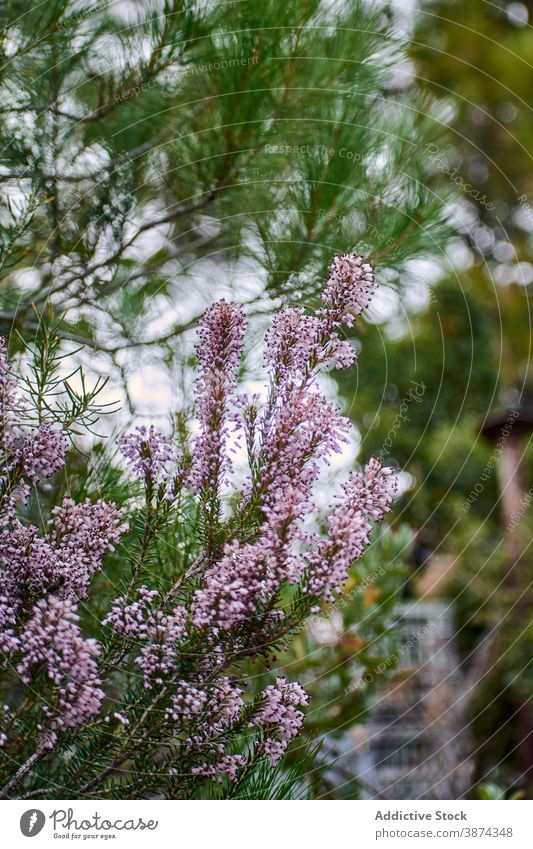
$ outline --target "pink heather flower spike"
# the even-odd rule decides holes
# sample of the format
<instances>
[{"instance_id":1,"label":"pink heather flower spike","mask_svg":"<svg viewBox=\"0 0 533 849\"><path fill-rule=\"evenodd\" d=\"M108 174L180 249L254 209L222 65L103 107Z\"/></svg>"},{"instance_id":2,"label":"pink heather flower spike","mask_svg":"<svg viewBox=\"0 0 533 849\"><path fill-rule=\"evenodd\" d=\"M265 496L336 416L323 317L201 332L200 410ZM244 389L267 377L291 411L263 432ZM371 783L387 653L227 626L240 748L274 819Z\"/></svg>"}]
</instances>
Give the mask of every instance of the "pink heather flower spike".
<instances>
[{"instance_id":1,"label":"pink heather flower spike","mask_svg":"<svg viewBox=\"0 0 533 849\"><path fill-rule=\"evenodd\" d=\"M172 438L156 430L152 424L149 429L144 426L137 427L134 432L122 437L119 441L120 450L124 457L128 459L134 472L142 478L153 483L169 480L169 465L175 459L175 455Z\"/></svg>"},{"instance_id":2,"label":"pink heather flower spike","mask_svg":"<svg viewBox=\"0 0 533 849\"><path fill-rule=\"evenodd\" d=\"M72 728L83 723L99 712L104 697L98 672L98 666L95 658L100 654L100 647L95 640L84 638L77 623L79 619L73 601L49 596L34 607L32 615L21 635L21 643L24 647L24 656L16 669L25 682L31 682L34 670L42 667L53 686L57 704L52 707L45 705L44 712L50 715L54 729Z\"/></svg>"},{"instance_id":3,"label":"pink heather flower spike","mask_svg":"<svg viewBox=\"0 0 533 849\"><path fill-rule=\"evenodd\" d=\"M363 553L368 543L372 527L369 520L379 521L390 508L397 486L397 481L391 468L384 468L378 458L372 458L366 466L364 472L353 473L344 487L344 497L339 500L328 520L328 538L318 540L314 549L303 557L307 564L305 578L306 589L312 595L332 602L335 592L340 592L347 578L349 568Z\"/></svg>"},{"instance_id":4,"label":"pink heather flower spike","mask_svg":"<svg viewBox=\"0 0 533 849\"><path fill-rule=\"evenodd\" d=\"M359 256L352 253L334 257L329 269L329 275L322 298L325 307L317 312L327 320L331 327L336 327L342 325L352 328L354 319L361 314L363 310L367 308L377 287L374 278L372 267Z\"/></svg>"},{"instance_id":5,"label":"pink heather flower spike","mask_svg":"<svg viewBox=\"0 0 533 849\"><path fill-rule=\"evenodd\" d=\"M138 640L149 638L149 619L152 614L151 608L153 603L159 596L159 592L155 590L150 590L144 585L136 589L137 600L127 602L125 598L118 598L114 600L110 611L103 620L102 624L111 627L115 634Z\"/></svg>"},{"instance_id":6,"label":"pink heather flower spike","mask_svg":"<svg viewBox=\"0 0 533 849\"><path fill-rule=\"evenodd\" d=\"M114 551L128 525L123 519L123 512L112 503L100 499L93 503L88 499L78 505L68 496L60 505L52 510L53 519L50 534L50 541L56 560L66 565L61 572L62 594L71 594L78 598L86 597L90 580L101 568L104 553Z\"/></svg>"},{"instance_id":7,"label":"pink heather flower spike","mask_svg":"<svg viewBox=\"0 0 533 849\"><path fill-rule=\"evenodd\" d=\"M311 488L319 473L317 459L321 457L326 460L330 454L340 449L348 423L321 395L295 390L290 403L279 407L276 425L265 439L263 449L262 482L263 488L261 509L265 520L261 527L256 541L252 543L232 543L226 547L223 559L210 569L206 575L204 587L196 592L193 608L193 621L197 627L217 627L227 630L253 616L259 603L266 603L275 593L284 581L292 579L292 560L289 549L299 536L299 524L310 508L309 498Z\"/></svg>"},{"instance_id":8,"label":"pink heather flower spike","mask_svg":"<svg viewBox=\"0 0 533 849\"><path fill-rule=\"evenodd\" d=\"M47 422L43 422L26 436L22 449L23 465L23 474L34 484L38 482L39 477L50 478L64 465L66 453L68 449L68 440L60 427Z\"/></svg>"},{"instance_id":9,"label":"pink heather flower spike","mask_svg":"<svg viewBox=\"0 0 533 849\"><path fill-rule=\"evenodd\" d=\"M309 700L307 695L298 683L287 683L284 677L278 677L275 684L267 687L263 694L263 705L250 723L250 727L258 727L264 732L263 750L270 760L272 765L276 765L284 754L289 744L298 734L303 723L304 715L298 708L307 705Z\"/></svg>"},{"instance_id":10,"label":"pink heather flower spike","mask_svg":"<svg viewBox=\"0 0 533 849\"><path fill-rule=\"evenodd\" d=\"M224 740L229 738L234 727L240 719L244 704L241 691L227 676L218 677L206 690L183 681L178 682L176 694L172 700L172 707L167 712L167 718L170 722L180 724L189 722L192 732L185 743L188 756L193 758L198 762L191 770L191 774L220 780L225 774L232 780L236 779L238 768L245 765L245 758L241 755L234 755L227 752ZM207 760L208 755L215 760Z\"/></svg>"},{"instance_id":11,"label":"pink heather flower spike","mask_svg":"<svg viewBox=\"0 0 533 849\"><path fill-rule=\"evenodd\" d=\"M305 570L302 559L294 556L292 549L296 541L304 538L299 525L312 510L310 498L313 485L318 476L320 461L325 462L345 444L350 424L310 381L315 368L333 363L338 366L350 365L355 355L351 344L340 341L335 328L343 324L350 326L367 304L375 287L371 267L359 257L348 255L334 258L323 297L324 306L313 316L307 316L301 308L290 308L279 312L267 336L266 362L270 366L271 388L269 400L262 414L254 413L253 431L259 418L259 447L250 444L253 437L249 406L242 402L243 424L255 469L254 493L264 520L253 543L227 543L222 559L206 572L203 587L194 594L193 621L197 627L232 629L254 615L258 605L267 604L285 581L297 581ZM361 555L370 534L369 518L378 519L388 507L387 495L383 492L381 470L371 461L366 470L367 482L356 476L353 481L352 505L356 492L359 500L344 541L335 557L328 547L328 563L323 560L326 542L321 541L316 552L308 552L305 558L314 568L307 571L307 591L328 597L342 586L342 577L352 561ZM371 507L364 512L365 500L371 501Z\"/></svg>"},{"instance_id":12,"label":"pink heather flower spike","mask_svg":"<svg viewBox=\"0 0 533 849\"><path fill-rule=\"evenodd\" d=\"M309 364L316 355L320 342L321 321L315 316L306 315L304 309L300 307L282 309L274 318L271 327L266 335L266 344L265 361L270 365L274 385L280 386L298 379L305 375Z\"/></svg>"},{"instance_id":13,"label":"pink heather flower spike","mask_svg":"<svg viewBox=\"0 0 533 849\"><path fill-rule=\"evenodd\" d=\"M113 505L102 500L92 503L88 500L76 505L71 498L65 498L61 504L52 510L51 527L48 536L40 536L35 526L24 526L15 514L14 502L4 508L4 512L0 519L0 574L4 591L13 610L17 611L25 596L35 599L53 588L54 593L61 598L81 599L86 597L91 578L100 570L104 553L113 551L127 525L121 522L122 512Z\"/></svg>"},{"instance_id":14,"label":"pink heather flower spike","mask_svg":"<svg viewBox=\"0 0 533 849\"><path fill-rule=\"evenodd\" d=\"M225 450L228 431L229 404L233 401L236 384L236 375L242 351L246 320L244 314L240 308L221 300L208 309L202 318L197 349L199 373L195 386L196 408L201 430L194 447L191 481L196 492L202 492L207 500L216 496L232 466Z\"/></svg>"},{"instance_id":15,"label":"pink heather flower spike","mask_svg":"<svg viewBox=\"0 0 533 849\"><path fill-rule=\"evenodd\" d=\"M91 578L101 567L103 555L114 547L124 529L124 525L119 525L120 513L114 506L102 501L76 505L68 498L54 510L55 516L49 536L40 536L35 526L24 527L11 509L0 518L0 577L3 589L3 602L0 606L0 641L5 651L16 650L17 644L14 640L13 625L21 610L30 600L35 600L52 591L60 598L74 600L86 597Z\"/></svg>"},{"instance_id":16,"label":"pink heather flower spike","mask_svg":"<svg viewBox=\"0 0 533 849\"><path fill-rule=\"evenodd\" d=\"M148 643L141 648L139 655L135 661L142 671L145 685L149 689L156 685L161 685L165 677L176 670L179 657L178 645L186 630L187 609L177 605L169 616L158 609L148 620L147 625Z\"/></svg>"},{"instance_id":17,"label":"pink heather flower spike","mask_svg":"<svg viewBox=\"0 0 533 849\"><path fill-rule=\"evenodd\" d=\"M139 645L139 654L135 661L142 671L145 685L148 689L163 682L163 678L175 670L179 655L178 644L186 632L187 611L183 606L177 605L171 613L167 614L157 607L158 592L141 585L137 590L138 599L128 602L123 598L116 598L111 609L101 624L110 626L116 634L136 641Z\"/></svg>"},{"instance_id":18,"label":"pink heather flower spike","mask_svg":"<svg viewBox=\"0 0 533 849\"><path fill-rule=\"evenodd\" d=\"M301 686L279 677L253 703L227 674L243 658L273 649L302 619L301 611L341 592L349 570L368 544L372 527L390 508L397 483L392 472L374 458L349 478L326 520L324 534L311 532L322 520L312 500L321 469L348 441L349 421L322 393L317 375L323 368L348 368L355 360L354 348L341 334L367 306L376 288L371 266L357 255L342 255L332 261L320 308L309 316L301 307L281 310L267 335L265 361L270 378L267 402L261 406L258 396L238 398L236 384L246 325L243 310L222 300L206 311L201 322L195 395L199 434L179 474L175 475L176 454L172 438L151 427L140 427L119 442L134 474L144 481L150 528L198 514L201 539L186 539L175 575L164 570L153 580L170 582L170 587L136 586L135 571L126 574L127 593L114 601L102 624L107 627L106 652L99 669L100 645L82 635L76 606L78 599L89 597L92 577L100 570L106 552L114 549L127 527L120 509L104 501L76 503L68 497L52 511L46 535L19 516L19 506L36 484L63 466L67 444L62 430L47 422L32 430L17 423L17 384L9 375L4 347L0 339L0 447L3 452L0 483L8 482L0 508L0 647L19 674L46 703L40 730L51 751L61 740L61 732L74 728L80 736L87 722L102 712L105 676L116 662L119 674L112 678L112 703L99 721L90 724L92 734L103 724L119 733L122 747L129 737L153 741L154 758L169 758L162 771L173 792L182 777L238 781L250 759L260 756L275 767L301 729L308 698ZM244 430L251 474L227 522L219 502L231 469L230 436ZM298 586L298 605L288 611L279 604L287 585ZM156 704L157 723L136 696L144 686L146 702ZM137 672L134 702L120 682L132 680ZM0 745L13 745L8 715ZM186 486L179 513L172 513L174 496ZM246 736L246 754L234 754ZM135 763L135 752L121 749ZM97 787L91 779L82 792ZM152 486L161 486L154 501ZM158 494L171 493L163 502Z\"/></svg>"}]
</instances>

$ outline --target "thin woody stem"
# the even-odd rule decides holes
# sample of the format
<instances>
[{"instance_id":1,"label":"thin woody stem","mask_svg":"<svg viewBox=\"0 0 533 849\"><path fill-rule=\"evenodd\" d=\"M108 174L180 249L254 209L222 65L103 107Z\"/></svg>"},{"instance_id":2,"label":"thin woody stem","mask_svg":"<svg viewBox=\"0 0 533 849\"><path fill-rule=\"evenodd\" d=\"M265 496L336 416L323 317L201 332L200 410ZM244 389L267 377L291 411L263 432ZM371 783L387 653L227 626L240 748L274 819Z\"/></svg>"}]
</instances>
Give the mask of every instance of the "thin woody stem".
<instances>
[{"instance_id":1,"label":"thin woody stem","mask_svg":"<svg viewBox=\"0 0 533 849\"><path fill-rule=\"evenodd\" d=\"M9 798L9 793L19 785L34 766L38 763L50 752L55 748L55 743L51 744L50 740L45 737L41 741L37 749L19 768L11 780L8 781L0 790L0 797Z\"/></svg>"}]
</instances>

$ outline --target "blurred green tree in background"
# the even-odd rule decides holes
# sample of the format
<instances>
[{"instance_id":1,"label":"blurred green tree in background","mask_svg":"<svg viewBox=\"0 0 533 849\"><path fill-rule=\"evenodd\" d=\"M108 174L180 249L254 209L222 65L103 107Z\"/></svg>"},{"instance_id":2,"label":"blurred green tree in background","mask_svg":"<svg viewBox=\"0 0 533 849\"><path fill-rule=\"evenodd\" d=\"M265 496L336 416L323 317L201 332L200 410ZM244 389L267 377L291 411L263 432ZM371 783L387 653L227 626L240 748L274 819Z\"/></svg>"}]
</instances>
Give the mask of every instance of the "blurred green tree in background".
<instances>
[{"instance_id":1,"label":"blurred green tree in background","mask_svg":"<svg viewBox=\"0 0 533 849\"><path fill-rule=\"evenodd\" d=\"M391 310L380 324L368 323L358 338L364 363L375 365L361 373L356 389L347 383L341 387L360 425L364 452L385 452L409 475L397 521L407 520L418 530L411 590L420 592L432 562L446 564L437 592L455 597L456 633L463 653L463 670L477 670L479 681L466 714L472 730L471 749L476 751L475 781L497 780L504 788L524 788L533 782L533 719L529 703L533 686L532 652L531 519L529 509L533 467L530 439L523 440L524 489L523 512L516 529L521 557L511 564L505 549L495 445L481 438L482 425L493 409L531 407L531 295L533 283L533 226L531 148L533 120L530 98L533 39L531 3L443 2L421 2L413 33L412 70L422 87L449 107L450 143L428 145L420 152L432 172L440 174L461 192L453 207L460 234L449 241L431 290Z\"/></svg>"},{"instance_id":2,"label":"blurred green tree in background","mask_svg":"<svg viewBox=\"0 0 533 849\"><path fill-rule=\"evenodd\" d=\"M181 0L136 4L80 3L62 0L32 6L11 0L2 7L2 38L0 176L2 188L2 320L4 329L34 327L34 311L50 301L61 315L68 309L64 333L115 354L127 347L157 343L164 346L191 326L212 296L217 267L223 261L245 260L239 290L257 310L275 298L312 297L314 289L302 281L323 275L332 253L356 248L382 267L399 267L407 260L433 247L443 227L444 203L425 183L419 145L436 141L440 124L429 97L421 97L401 73L406 47L381 7L353 0L332 4L316 0L210 3Z\"/></svg>"}]
</instances>

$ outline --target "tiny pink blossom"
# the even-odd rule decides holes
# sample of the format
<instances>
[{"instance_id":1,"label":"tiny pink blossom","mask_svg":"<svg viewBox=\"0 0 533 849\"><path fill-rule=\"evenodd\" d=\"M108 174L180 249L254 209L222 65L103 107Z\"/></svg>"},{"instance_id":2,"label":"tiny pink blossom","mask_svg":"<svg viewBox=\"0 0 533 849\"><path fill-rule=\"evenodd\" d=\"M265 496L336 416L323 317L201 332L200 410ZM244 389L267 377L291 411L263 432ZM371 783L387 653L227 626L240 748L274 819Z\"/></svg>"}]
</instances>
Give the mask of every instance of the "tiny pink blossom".
<instances>
[{"instance_id":1,"label":"tiny pink blossom","mask_svg":"<svg viewBox=\"0 0 533 849\"><path fill-rule=\"evenodd\" d=\"M122 453L129 461L133 470L141 477L153 483L168 479L170 472L170 465L175 458L174 446L172 438L156 430L153 425L148 428L144 426L137 427L134 432L123 437L118 441Z\"/></svg>"},{"instance_id":2,"label":"tiny pink blossom","mask_svg":"<svg viewBox=\"0 0 533 849\"><path fill-rule=\"evenodd\" d=\"M319 311L320 315L325 317L333 327L341 325L351 327L355 318L360 315L363 310L367 308L377 287L374 278L372 266L364 261L362 257L352 254L345 254L334 258L329 268L329 275L322 298L325 307Z\"/></svg>"},{"instance_id":3,"label":"tiny pink blossom","mask_svg":"<svg viewBox=\"0 0 533 849\"><path fill-rule=\"evenodd\" d=\"M30 431L26 437L22 448L23 466L23 473L32 483L36 483L40 477L49 478L64 466L66 452L68 448L68 440L59 426L53 425L48 422L43 422L34 430Z\"/></svg>"}]
</instances>

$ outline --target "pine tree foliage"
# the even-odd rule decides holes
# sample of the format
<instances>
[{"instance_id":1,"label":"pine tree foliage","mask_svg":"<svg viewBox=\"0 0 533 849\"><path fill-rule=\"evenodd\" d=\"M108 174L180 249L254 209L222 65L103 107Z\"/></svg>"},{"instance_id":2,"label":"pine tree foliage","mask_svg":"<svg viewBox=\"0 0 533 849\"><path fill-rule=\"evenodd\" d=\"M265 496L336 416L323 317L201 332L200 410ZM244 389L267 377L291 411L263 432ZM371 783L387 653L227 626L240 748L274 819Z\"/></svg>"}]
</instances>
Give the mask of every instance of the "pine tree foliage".
<instances>
[{"instance_id":1,"label":"pine tree foliage","mask_svg":"<svg viewBox=\"0 0 533 849\"><path fill-rule=\"evenodd\" d=\"M62 335L96 345L113 355L122 348L154 341L164 345L193 325L210 297L210 284L221 262L242 259L257 282L249 289L250 312L274 297L313 296L332 253L357 249L378 267L399 268L408 259L432 249L444 226L444 201L436 183L428 178L421 149L437 135L440 118L429 99L418 96L402 74L406 43L383 6L350 0L338 4L316 0L204 3L186 0L123 4L58 0L30 5L10 0L1 7L0 144L2 319L5 334L15 325L25 333L35 330L36 314L49 300L63 320ZM146 326L150 307L166 314L165 328ZM200 260L210 259L208 276L194 273Z\"/></svg>"}]
</instances>

